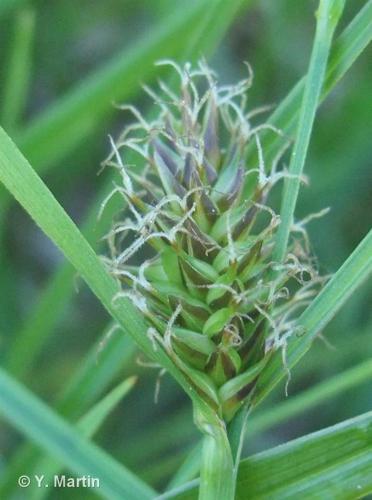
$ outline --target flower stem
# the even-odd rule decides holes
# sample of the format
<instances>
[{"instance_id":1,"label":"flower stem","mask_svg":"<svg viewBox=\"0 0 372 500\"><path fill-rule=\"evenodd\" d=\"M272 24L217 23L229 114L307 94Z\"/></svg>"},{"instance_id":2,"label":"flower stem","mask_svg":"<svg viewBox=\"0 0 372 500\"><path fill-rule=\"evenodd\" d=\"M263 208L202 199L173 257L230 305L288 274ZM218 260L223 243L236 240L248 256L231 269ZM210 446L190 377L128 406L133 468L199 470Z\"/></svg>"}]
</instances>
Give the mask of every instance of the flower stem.
<instances>
[{"instance_id":1,"label":"flower stem","mask_svg":"<svg viewBox=\"0 0 372 500\"><path fill-rule=\"evenodd\" d=\"M226 431L222 426L216 425L208 427L203 443L201 471L200 479L199 500L234 500L235 490L235 481L234 464L231 450Z\"/></svg>"}]
</instances>

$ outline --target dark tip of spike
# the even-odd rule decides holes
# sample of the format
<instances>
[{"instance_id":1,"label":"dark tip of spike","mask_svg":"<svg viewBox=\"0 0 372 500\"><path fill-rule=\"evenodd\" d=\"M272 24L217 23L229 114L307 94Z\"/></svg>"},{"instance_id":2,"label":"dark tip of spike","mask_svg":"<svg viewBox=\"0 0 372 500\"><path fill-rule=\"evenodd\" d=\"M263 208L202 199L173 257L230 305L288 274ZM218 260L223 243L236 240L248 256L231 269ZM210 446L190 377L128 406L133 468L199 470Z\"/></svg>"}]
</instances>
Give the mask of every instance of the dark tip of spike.
<instances>
[{"instance_id":1,"label":"dark tip of spike","mask_svg":"<svg viewBox=\"0 0 372 500\"><path fill-rule=\"evenodd\" d=\"M190 189L192 184L192 180L195 172L195 162L193 158L189 152L186 156L185 161L184 169L183 178L182 182L186 189Z\"/></svg>"},{"instance_id":2,"label":"dark tip of spike","mask_svg":"<svg viewBox=\"0 0 372 500\"><path fill-rule=\"evenodd\" d=\"M194 285L205 285L210 283L210 280L208 280L194 269L186 262L181 262L181 267L184 272Z\"/></svg>"},{"instance_id":3,"label":"dark tip of spike","mask_svg":"<svg viewBox=\"0 0 372 500\"><path fill-rule=\"evenodd\" d=\"M222 295L222 296L210 303L210 306L214 308L220 308L227 307L231 301L232 297L231 292L227 291Z\"/></svg>"},{"instance_id":4,"label":"dark tip of spike","mask_svg":"<svg viewBox=\"0 0 372 500\"><path fill-rule=\"evenodd\" d=\"M219 155L218 132L218 116L216 104L213 98L210 101L208 113L207 121L204 134L204 146L206 154L209 159L214 162L219 162Z\"/></svg>"},{"instance_id":5,"label":"dark tip of spike","mask_svg":"<svg viewBox=\"0 0 372 500\"><path fill-rule=\"evenodd\" d=\"M228 191L218 200L218 205L221 210L227 210L232 205L239 195L243 186L244 169L240 166L237 171Z\"/></svg>"},{"instance_id":6,"label":"dark tip of spike","mask_svg":"<svg viewBox=\"0 0 372 500\"><path fill-rule=\"evenodd\" d=\"M216 170L208 160L205 156L203 162L203 167L205 171L206 177L210 185L213 185L216 181L218 177L217 171Z\"/></svg>"},{"instance_id":7,"label":"dark tip of spike","mask_svg":"<svg viewBox=\"0 0 372 500\"><path fill-rule=\"evenodd\" d=\"M173 141L176 141L177 136L174 130L170 121L169 116L166 116L164 122L165 120L165 130L169 137L171 137Z\"/></svg>"},{"instance_id":8,"label":"dark tip of spike","mask_svg":"<svg viewBox=\"0 0 372 500\"><path fill-rule=\"evenodd\" d=\"M254 332L249 338L243 345L239 351L239 353L244 364L247 364L247 360L249 359L256 349L260 347L260 345L264 343L264 339L263 332L264 334L265 320L261 319Z\"/></svg>"},{"instance_id":9,"label":"dark tip of spike","mask_svg":"<svg viewBox=\"0 0 372 500\"><path fill-rule=\"evenodd\" d=\"M170 305L174 311L180 304L182 309L196 318L202 321L206 321L210 315L209 311L201 307L187 303L186 301L177 297L169 295L168 299ZM180 314L180 318L182 317Z\"/></svg>"},{"instance_id":10,"label":"dark tip of spike","mask_svg":"<svg viewBox=\"0 0 372 500\"><path fill-rule=\"evenodd\" d=\"M153 140L153 144L154 148L159 155L162 159L164 163L172 174L176 175L178 168L176 163L165 146L158 140Z\"/></svg>"},{"instance_id":11,"label":"dark tip of spike","mask_svg":"<svg viewBox=\"0 0 372 500\"><path fill-rule=\"evenodd\" d=\"M179 197L183 198L186 194L187 192L185 188L174 178L172 182L172 186L174 190L174 191Z\"/></svg>"},{"instance_id":12,"label":"dark tip of spike","mask_svg":"<svg viewBox=\"0 0 372 500\"><path fill-rule=\"evenodd\" d=\"M190 188L191 179L193 171L192 159L190 154L187 154L185 161L184 172L183 179L183 183L186 188Z\"/></svg>"},{"instance_id":13,"label":"dark tip of spike","mask_svg":"<svg viewBox=\"0 0 372 500\"><path fill-rule=\"evenodd\" d=\"M236 374L236 369L230 358L225 351L221 351L221 361L225 376L229 379L233 378Z\"/></svg>"},{"instance_id":14,"label":"dark tip of spike","mask_svg":"<svg viewBox=\"0 0 372 500\"><path fill-rule=\"evenodd\" d=\"M237 392L236 397L238 401L241 401L245 399L251 392L254 388L257 382L258 378L258 375L256 378L240 390Z\"/></svg>"},{"instance_id":15,"label":"dark tip of spike","mask_svg":"<svg viewBox=\"0 0 372 500\"><path fill-rule=\"evenodd\" d=\"M206 365L206 371L209 372L213 370L213 369L216 365L218 357L217 352L213 352L208 361Z\"/></svg>"},{"instance_id":16,"label":"dark tip of spike","mask_svg":"<svg viewBox=\"0 0 372 500\"><path fill-rule=\"evenodd\" d=\"M243 271L246 267L248 265L257 261L260 255L263 243L263 241L259 239L253 246L248 253L240 262L238 268L238 274L243 272Z\"/></svg>"},{"instance_id":17,"label":"dark tip of spike","mask_svg":"<svg viewBox=\"0 0 372 500\"><path fill-rule=\"evenodd\" d=\"M196 223L193 220L189 219L184 223L190 234L190 238L195 257L196 256L203 256L204 258L208 256L208 261L212 262L218 252L215 241L210 238L201 231Z\"/></svg>"},{"instance_id":18,"label":"dark tip of spike","mask_svg":"<svg viewBox=\"0 0 372 500\"><path fill-rule=\"evenodd\" d=\"M204 211L208 218L211 223L215 222L219 213L218 209L217 208L207 194L203 191L200 197L201 201Z\"/></svg>"},{"instance_id":19,"label":"dark tip of spike","mask_svg":"<svg viewBox=\"0 0 372 500\"><path fill-rule=\"evenodd\" d=\"M233 238L236 239L241 235L243 231L251 225L255 218L259 210L259 208L255 205L254 205L248 209L240 221L235 228L233 234ZM253 198L253 203L264 203L267 193L261 188L255 191Z\"/></svg>"},{"instance_id":20,"label":"dark tip of spike","mask_svg":"<svg viewBox=\"0 0 372 500\"><path fill-rule=\"evenodd\" d=\"M233 238L236 239L240 236L243 231L251 224L255 217L258 211L258 207L254 205L247 210L235 228L233 232Z\"/></svg>"}]
</instances>

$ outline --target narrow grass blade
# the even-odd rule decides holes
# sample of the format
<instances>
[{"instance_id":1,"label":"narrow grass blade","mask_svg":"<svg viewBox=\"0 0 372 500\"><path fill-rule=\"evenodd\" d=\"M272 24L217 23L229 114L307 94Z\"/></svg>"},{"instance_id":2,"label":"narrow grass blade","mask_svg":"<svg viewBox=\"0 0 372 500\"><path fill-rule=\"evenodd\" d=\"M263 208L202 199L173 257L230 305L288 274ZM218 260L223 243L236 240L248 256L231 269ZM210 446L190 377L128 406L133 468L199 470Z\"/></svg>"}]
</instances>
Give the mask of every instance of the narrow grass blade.
<instances>
[{"instance_id":1,"label":"narrow grass blade","mask_svg":"<svg viewBox=\"0 0 372 500\"><path fill-rule=\"evenodd\" d=\"M67 467L78 475L89 475L100 479L100 492L110 498L119 500L123 498L135 500L139 498L150 499L154 496L153 490L141 481L134 475L93 444L81 437L81 433L74 429L27 390L10 377L2 370L0 370L0 391L2 396L0 403L0 413L15 427L33 440L40 446L57 458Z\"/></svg>"},{"instance_id":2,"label":"narrow grass blade","mask_svg":"<svg viewBox=\"0 0 372 500\"><path fill-rule=\"evenodd\" d=\"M130 377L116 387L106 396L89 410L77 423L77 428L82 431L82 434L87 437L92 437L113 409L128 393L133 387L136 382L136 377Z\"/></svg>"},{"instance_id":3,"label":"narrow grass blade","mask_svg":"<svg viewBox=\"0 0 372 500\"><path fill-rule=\"evenodd\" d=\"M237 500L244 500L249 490L249 498L255 499L262 498L275 500L289 498L308 498L317 499L330 498L334 499L353 498L360 498L372 491L372 411L365 414L320 431L290 442L268 451L242 461L239 468L237 491Z\"/></svg>"},{"instance_id":4,"label":"narrow grass blade","mask_svg":"<svg viewBox=\"0 0 372 500\"><path fill-rule=\"evenodd\" d=\"M70 265L64 262L54 274L51 280L48 282L39 299L21 328L13 334L13 340L8 352L5 357L4 366L8 371L20 378L24 378L29 371L32 365L36 363L40 351L44 343L48 338L49 333L57 323L66 307L67 303L66 298L72 296L74 291L74 268Z\"/></svg>"},{"instance_id":5,"label":"narrow grass blade","mask_svg":"<svg viewBox=\"0 0 372 500\"><path fill-rule=\"evenodd\" d=\"M217 0L215 7L211 3L206 10L205 15L195 32L190 34L189 39L189 53L195 55L197 59L202 56L206 56L213 52L217 44L222 38L241 8L247 8L254 0L231 0L227 2L224 0Z\"/></svg>"},{"instance_id":6,"label":"narrow grass blade","mask_svg":"<svg viewBox=\"0 0 372 500\"><path fill-rule=\"evenodd\" d=\"M236 500L255 499L281 500L299 498L323 499L330 498L337 500L348 498L362 498L372 491L372 411L336 425L279 446L241 461L239 466ZM197 489L198 481L196 480L157 497L157 500L162 500L174 498L178 500L193 500L197 498Z\"/></svg>"},{"instance_id":7,"label":"narrow grass blade","mask_svg":"<svg viewBox=\"0 0 372 500\"><path fill-rule=\"evenodd\" d=\"M355 290L372 273L372 230L371 230L310 305L299 318L298 323L303 330L304 334L289 341L286 350L286 362L288 370L294 366L307 351L315 337L345 303ZM261 401L283 377L286 373L281 352L277 352L264 369L259 379L253 402L254 406Z\"/></svg>"},{"instance_id":8,"label":"narrow grass blade","mask_svg":"<svg viewBox=\"0 0 372 500\"><path fill-rule=\"evenodd\" d=\"M154 463L147 463L142 470L143 474L142 479L147 482L150 484L159 484L163 483L166 478L170 476L174 469L175 464L179 463L180 457L180 452L176 452L171 455L160 457L159 460Z\"/></svg>"},{"instance_id":9,"label":"narrow grass blade","mask_svg":"<svg viewBox=\"0 0 372 500\"><path fill-rule=\"evenodd\" d=\"M367 360L355 366L300 393L291 397L284 401L256 415L254 413L249 419L246 432L246 436L252 436L259 432L278 425L300 414L304 413L310 409L320 405L325 402L329 403L336 396L354 387L357 387L372 380L372 360Z\"/></svg>"},{"instance_id":10,"label":"narrow grass blade","mask_svg":"<svg viewBox=\"0 0 372 500\"><path fill-rule=\"evenodd\" d=\"M170 499L185 500L196 500L198 497L198 490L200 482L199 478L183 484L156 497L154 500L166 500Z\"/></svg>"},{"instance_id":11,"label":"narrow grass blade","mask_svg":"<svg viewBox=\"0 0 372 500\"><path fill-rule=\"evenodd\" d=\"M60 415L70 420L74 420L81 415L92 402L101 395L118 372L131 358L136 348L132 339L120 331L108 336L108 332L104 333L98 344L92 347L78 369L59 396L56 406ZM19 448L10 461L6 470L1 478L0 489L0 498L8 498L17 486L17 478L27 470L31 470L33 466L40 458L40 452L32 443L28 442Z\"/></svg>"},{"instance_id":12,"label":"narrow grass blade","mask_svg":"<svg viewBox=\"0 0 372 500\"><path fill-rule=\"evenodd\" d=\"M25 6L18 11L16 15L11 50L5 74L4 88L2 98L1 121L3 127L9 131L16 129L22 114L27 94L29 83L31 68L31 60L35 22L35 9L31 6Z\"/></svg>"},{"instance_id":13,"label":"narrow grass blade","mask_svg":"<svg viewBox=\"0 0 372 500\"><path fill-rule=\"evenodd\" d=\"M327 67L326 75L320 97L320 103L325 99L369 44L372 38L372 0L368 1L336 40L331 50ZM287 137L292 137L295 131L298 120L300 107L305 85L305 77L303 77L293 88L287 96L268 119L267 122L283 131ZM265 152L265 159L268 165L272 162L283 144L283 138L268 132L263 131L261 134L261 140L263 148ZM253 144L249 154L254 154L254 149Z\"/></svg>"},{"instance_id":14,"label":"narrow grass blade","mask_svg":"<svg viewBox=\"0 0 372 500\"><path fill-rule=\"evenodd\" d=\"M326 70L327 62L334 31L344 8L344 0L320 0L317 16L317 26L304 92L303 98L300 110L298 129L289 167L289 173L291 177L285 180L280 217L281 221L278 231L273 256L273 261L282 262L285 256L296 203L299 191L301 177L305 161L316 111Z\"/></svg>"},{"instance_id":15,"label":"narrow grass blade","mask_svg":"<svg viewBox=\"0 0 372 500\"><path fill-rule=\"evenodd\" d=\"M186 482L190 481L198 475L200 469L202 446L202 441L195 446L193 448L177 471L171 479L171 480L168 484L167 489L172 489L180 487Z\"/></svg>"},{"instance_id":16,"label":"narrow grass blade","mask_svg":"<svg viewBox=\"0 0 372 500\"><path fill-rule=\"evenodd\" d=\"M100 401L96 404L76 423L76 428L84 438L91 438L102 425L108 416L122 399L124 398L133 387L136 381L136 377L130 377L113 389ZM52 483L52 478L60 473L63 468L63 464L49 457L43 457L31 468L35 474L44 476L44 482L48 484ZM33 500L45 498L48 492L46 488L40 488L36 487L29 491L29 498Z\"/></svg>"},{"instance_id":17,"label":"narrow grass blade","mask_svg":"<svg viewBox=\"0 0 372 500\"><path fill-rule=\"evenodd\" d=\"M111 325L104 333L98 343L94 344L82 361L77 371L66 384L57 402L58 411L69 418L74 418L80 416L83 411L98 397L99 397L110 383L118 374L121 369L130 363L137 349L136 345L130 337L117 328L114 332Z\"/></svg>"},{"instance_id":18,"label":"narrow grass blade","mask_svg":"<svg viewBox=\"0 0 372 500\"><path fill-rule=\"evenodd\" d=\"M172 448L172 443L177 442L179 448L189 444L187 443L199 436L199 432L194 426L190 412L184 407L172 415L168 415L159 422L141 429L141 433L129 437L126 444L123 456L128 464L143 463L153 463L160 457L166 455ZM170 441L169 429L172 429L172 437ZM150 441L152 447L147 447Z\"/></svg>"},{"instance_id":19,"label":"narrow grass blade","mask_svg":"<svg viewBox=\"0 0 372 500\"><path fill-rule=\"evenodd\" d=\"M103 118L113 112L113 103L128 98L139 88L138 82L146 81L158 71L154 64L157 59L168 57L175 57L185 46L190 27L194 25L204 13L210 2L203 0L193 5L187 4L165 20L160 26L156 26L150 33L145 33L143 37L130 48L126 48L103 67L94 72L58 101L50 106L48 110L34 120L32 124L18 137L17 142L20 148L32 164L36 165L39 172L56 160L60 159L74 148L98 126L102 123Z\"/></svg>"},{"instance_id":20,"label":"narrow grass blade","mask_svg":"<svg viewBox=\"0 0 372 500\"><path fill-rule=\"evenodd\" d=\"M368 0L363 6L352 21L338 38L332 49L326 75L321 97L323 99L348 70L355 60L363 51L372 39L372 1Z\"/></svg>"}]
</instances>

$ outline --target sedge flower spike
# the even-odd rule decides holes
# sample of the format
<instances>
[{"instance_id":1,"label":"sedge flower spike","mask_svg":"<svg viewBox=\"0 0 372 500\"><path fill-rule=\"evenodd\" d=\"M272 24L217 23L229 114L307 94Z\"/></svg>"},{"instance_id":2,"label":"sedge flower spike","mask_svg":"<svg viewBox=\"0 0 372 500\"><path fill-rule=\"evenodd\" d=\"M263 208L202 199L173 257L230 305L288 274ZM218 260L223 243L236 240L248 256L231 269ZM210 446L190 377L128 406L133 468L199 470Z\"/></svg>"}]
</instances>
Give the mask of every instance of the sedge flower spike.
<instances>
[{"instance_id":1,"label":"sedge flower spike","mask_svg":"<svg viewBox=\"0 0 372 500\"><path fill-rule=\"evenodd\" d=\"M281 133L268 125L251 126L250 119L255 113L246 109L247 92L251 84L252 76L234 85L218 85L216 75L202 62L195 69L188 64L181 68L170 61L163 61L176 69L180 81L178 93L160 82L160 93L146 87L146 91L159 107L159 115L150 123L132 106L122 106L133 114L137 121L126 128L115 144L112 140L112 150L105 163L119 169L120 181L113 191L123 197L128 213L126 218L115 223L107 236L111 255L105 259L112 274L122 283L123 295L129 297L149 321L148 334L155 349L163 348L204 400L226 421L230 421L237 411L250 397L262 370L275 350L282 349L284 362L286 343L291 335L300 334L296 325L296 316L315 292L320 279L309 256L307 238L303 224L294 225L290 246L283 262L274 262L272 257L275 236L281 220L268 204L270 189L287 174L277 169L279 157L267 168L259 135L263 129L272 129L271 133ZM256 164L246 164L247 149L252 143L257 152ZM124 162L130 151L140 162L143 171Z\"/></svg>"}]
</instances>

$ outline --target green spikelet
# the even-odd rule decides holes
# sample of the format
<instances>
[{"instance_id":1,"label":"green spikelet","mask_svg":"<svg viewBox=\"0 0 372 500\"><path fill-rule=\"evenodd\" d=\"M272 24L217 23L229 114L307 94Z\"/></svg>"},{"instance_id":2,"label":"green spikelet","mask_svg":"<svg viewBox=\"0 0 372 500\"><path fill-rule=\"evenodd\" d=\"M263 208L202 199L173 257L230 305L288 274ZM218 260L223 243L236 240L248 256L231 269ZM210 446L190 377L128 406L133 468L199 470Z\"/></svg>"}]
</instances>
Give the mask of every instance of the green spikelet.
<instances>
[{"instance_id":1,"label":"green spikelet","mask_svg":"<svg viewBox=\"0 0 372 500\"><path fill-rule=\"evenodd\" d=\"M295 228L304 236L301 241L293 239L285 262L280 265L272 261L273 242L280 219L267 204L270 189L285 173L276 171L276 163L266 172L258 134L265 126L251 127L245 104L251 77L232 86L218 86L214 73L201 62L195 70L188 64L182 69L170 62L164 62L173 65L180 76L180 91L177 95L161 83L162 95L146 90L161 108L157 119L150 124L133 108L129 107L138 121L126 129L113 149L106 163L118 167L122 183L114 190L122 195L129 209L130 216L114 225L107 237L110 243L111 255L107 261L111 271L123 284L123 293L129 296L147 317L151 326L148 333L154 341L154 348L163 348L203 398L228 422L250 396L262 370L275 349L285 349L287 338L296 332L295 314L307 301L319 279L307 254L307 241L303 226L299 224ZM127 149L132 149L145 166L142 174L124 162ZM246 164L247 148L253 140L257 150L257 164ZM151 255L138 263L138 256Z\"/></svg>"}]
</instances>

